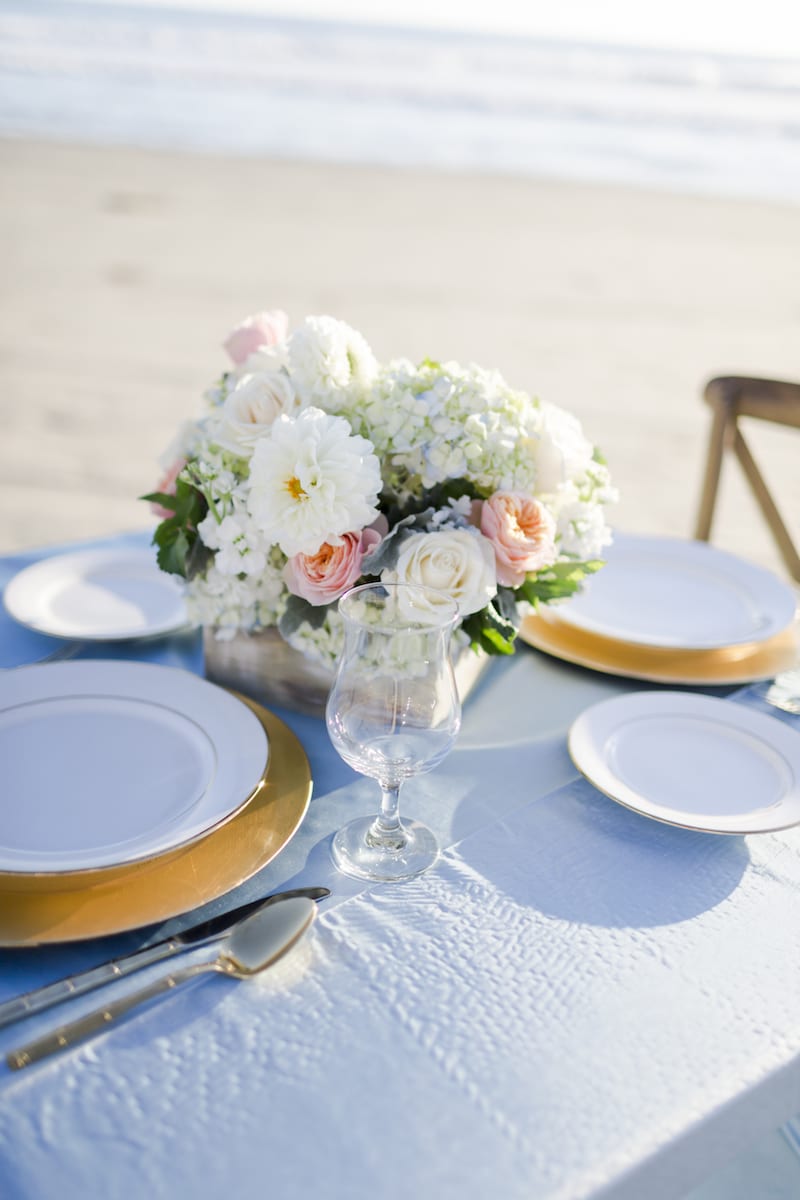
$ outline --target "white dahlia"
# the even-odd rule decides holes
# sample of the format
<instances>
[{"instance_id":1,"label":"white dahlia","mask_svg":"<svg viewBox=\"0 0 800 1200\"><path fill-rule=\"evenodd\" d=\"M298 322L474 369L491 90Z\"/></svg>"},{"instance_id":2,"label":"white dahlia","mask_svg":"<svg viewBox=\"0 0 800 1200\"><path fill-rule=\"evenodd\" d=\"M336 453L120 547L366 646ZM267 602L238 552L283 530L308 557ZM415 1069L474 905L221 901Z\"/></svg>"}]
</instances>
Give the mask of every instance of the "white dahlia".
<instances>
[{"instance_id":1,"label":"white dahlia","mask_svg":"<svg viewBox=\"0 0 800 1200\"><path fill-rule=\"evenodd\" d=\"M323 543L337 544L344 533L360 531L378 516L377 501L381 486L380 464L369 441L352 433L347 421L310 407L293 418L282 416L273 424L271 435L258 441L251 460L250 475L249 511L264 537L275 544L289 557L299 553L314 555Z\"/></svg>"},{"instance_id":2,"label":"white dahlia","mask_svg":"<svg viewBox=\"0 0 800 1200\"><path fill-rule=\"evenodd\" d=\"M307 317L291 337L289 343L289 359L291 378L305 403L318 405L328 411L337 411L347 400L352 391L369 387L377 373L377 361L364 336L345 323L328 316Z\"/></svg>"}]
</instances>

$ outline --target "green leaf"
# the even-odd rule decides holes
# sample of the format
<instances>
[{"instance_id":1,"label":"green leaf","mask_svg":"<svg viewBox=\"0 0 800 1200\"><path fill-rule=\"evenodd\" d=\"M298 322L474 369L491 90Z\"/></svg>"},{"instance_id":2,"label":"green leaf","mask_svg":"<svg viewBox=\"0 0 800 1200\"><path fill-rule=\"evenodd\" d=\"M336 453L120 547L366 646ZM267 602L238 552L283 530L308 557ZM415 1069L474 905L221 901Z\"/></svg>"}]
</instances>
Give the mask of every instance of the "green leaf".
<instances>
[{"instance_id":1,"label":"green leaf","mask_svg":"<svg viewBox=\"0 0 800 1200\"><path fill-rule=\"evenodd\" d=\"M152 503L158 504L165 509L174 512L177 506L177 500L175 495L171 493L153 492L139 497L140 500Z\"/></svg>"},{"instance_id":2,"label":"green leaf","mask_svg":"<svg viewBox=\"0 0 800 1200\"><path fill-rule=\"evenodd\" d=\"M500 586L493 601L493 606L507 623L513 626L516 631L519 627L520 620L515 593L513 589Z\"/></svg>"},{"instance_id":3,"label":"green leaf","mask_svg":"<svg viewBox=\"0 0 800 1200\"><path fill-rule=\"evenodd\" d=\"M278 628L281 635L284 639L288 639L303 623L307 624L312 628L319 628L324 624L330 605L315 606L298 596L290 595L284 612L278 622Z\"/></svg>"},{"instance_id":4,"label":"green leaf","mask_svg":"<svg viewBox=\"0 0 800 1200\"><path fill-rule=\"evenodd\" d=\"M424 493L424 498L427 504L435 509L445 508L449 500L457 500L466 495L470 500L481 498L481 493L474 483L464 478L459 478L445 481Z\"/></svg>"},{"instance_id":5,"label":"green leaf","mask_svg":"<svg viewBox=\"0 0 800 1200\"><path fill-rule=\"evenodd\" d=\"M604 564L602 560L591 560L583 562L562 562L546 568L524 582L516 591L517 597L525 600L534 605L547 604L554 600L567 598L576 592L586 577L600 569Z\"/></svg>"},{"instance_id":6,"label":"green leaf","mask_svg":"<svg viewBox=\"0 0 800 1200\"><path fill-rule=\"evenodd\" d=\"M378 576L385 570L393 569L396 564L400 548L404 540L413 532L425 529L433 514L433 510L428 508L423 512L410 515L398 521L390 531L362 561L362 574Z\"/></svg>"},{"instance_id":7,"label":"green leaf","mask_svg":"<svg viewBox=\"0 0 800 1200\"><path fill-rule=\"evenodd\" d=\"M175 503L175 516L181 523L196 526L204 518L208 511L208 504L204 496L191 484L183 480L179 479L176 486Z\"/></svg>"},{"instance_id":8,"label":"green leaf","mask_svg":"<svg viewBox=\"0 0 800 1200\"><path fill-rule=\"evenodd\" d=\"M190 548L190 543L187 533L175 522L174 518L170 518L157 527L153 539L154 543L158 546L157 559L158 565L162 571L187 578L187 558Z\"/></svg>"},{"instance_id":9,"label":"green leaf","mask_svg":"<svg viewBox=\"0 0 800 1200\"><path fill-rule=\"evenodd\" d=\"M190 579L205 569L213 554L200 540L196 527L208 512L208 504L204 496L192 484L178 479L175 494L152 493L142 499L153 501L172 511L172 515L161 522L155 529L152 540L158 548L157 563L163 571Z\"/></svg>"},{"instance_id":10,"label":"green leaf","mask_svg":"<svg viewBox=\"0 0 800 1200\"><path fill-rule=\"evenodd\" d=\"M517 629L516 621L508 620L492 601L485 608L463 619L462 627L470 638L473 648L482 649L492 655L502 654L509 655L513 653ZM505 608L506 602L505 598L501 600L501 605Z\"/></svg>"},{"instance_id":11,"label":"green leaf","mask_svg":"<svg viewBox=\"0 0 800 1200\"><path fill-rule=\"evenodd\" d=\"M205 545L197 534L191 532L187 534L190 547L185 557L186 571L186 578L190 580L196 576L204 573L213 558L213 552Z\"/></svg>"}]
</instances>

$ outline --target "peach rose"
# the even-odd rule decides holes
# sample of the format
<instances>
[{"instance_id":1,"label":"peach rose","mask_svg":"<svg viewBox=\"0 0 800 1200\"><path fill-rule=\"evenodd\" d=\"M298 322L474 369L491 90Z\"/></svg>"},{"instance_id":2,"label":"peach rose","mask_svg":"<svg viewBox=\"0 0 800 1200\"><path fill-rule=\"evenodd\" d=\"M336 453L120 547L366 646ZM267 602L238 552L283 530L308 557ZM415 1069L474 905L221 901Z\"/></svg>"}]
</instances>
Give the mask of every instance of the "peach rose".
<instances>
[{"instance_id":1,"label":"peach rose","mask_svg":"<svg viewBox=\"0 0 800 1200\"><path fill-rule=\"evenodd\" d=\"M280 310L256 313L248 317L229 334L222 344L236 366L245 362L249 356L262 347L277 345L285 340L288 328L288 316Z\"/></svg>"},{"instance_id":2,"label":"peach rose","mask_svg":"<svg viewBox=\"0 0 800 1200\"><path fill-rule=\"evenodd\" d=\"M498 582L505 586L519 587L527 575L553 564L558 556L555 540L556 526L554 518L547 508L538 501L524 493L496 492L483 504L480 523L481 532L493 544Z\"/></svg>"},{"instance_id":3,"label":"peach rose","mask_svg":"<svg viewBox=\"0 0 800 1200\"><path fill-rule=\"evenodd\" d=\"M186 459L182 456L175 460L162 477L154 490L165 495L175 495L177 478L186 463ZM172 511L157 503L151 503L150 509L159 519L164 520L174 515Z\"/></svg>"},{"instance_id":4,"label":"peach rose","mask_svg":"<svg viewBox=\"0 0 800 1200\"><path fill-rule=\"evenodd\" d=\"M336 545L324 543L314 555L296 554L288 560L284 569L284 577L289 591L316 606L328 604L338 599L360 576L363 557L381 540L381 536L375 529L367 528L360 533L350 532L342 535L341 543Z\"/></svg>"}]
</instances>

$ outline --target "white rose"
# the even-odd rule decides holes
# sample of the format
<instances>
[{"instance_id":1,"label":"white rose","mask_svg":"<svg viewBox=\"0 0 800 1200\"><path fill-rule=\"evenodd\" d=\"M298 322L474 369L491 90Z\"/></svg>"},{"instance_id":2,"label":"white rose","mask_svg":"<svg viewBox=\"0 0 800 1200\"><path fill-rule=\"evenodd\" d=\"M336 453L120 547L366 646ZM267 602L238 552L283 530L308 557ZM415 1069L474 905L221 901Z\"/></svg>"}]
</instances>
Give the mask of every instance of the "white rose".
<instances>
[{"instance_id":1,"label":"white rose","mask_svg":"<svg viewBox=\"0 0 800 1200\"><path fill-rule=\"evenodd\" d=\"M216 440L225 448L242 457L247 457L251 455L258 440L269 431L279 416L291 413L297 409L298 403L292 384L287 375L279 370L243 376L227 396L220 412L220 423L216 431Z\"/></svg>"},{"instance_id":2,"label":"white rose","mask_svg":"<svg viewBox=\"0 0 800 1200\"><path fill-rule=\"evenodd\" d=\"M258 374L266 372L276 372L282 369L288 373L289 364L287 344L283 343L278 345L262 346L252 352L236 369L236 377L241 378L247 375Z\"/></svg>"},{"instance_id":3,"label":"white rose","mask_svg":"<svg viewBox=\"0 0 800 1200\"><path fill-rule=\"evenodd\" d=\"M403 583L428 587L446 595L457 603L461 618L485 607L497 591L494 551L490 542L475 530L459 529L444 529L432 532L413 534L403 542L394 571L386 571L382 578L387 582ZM431 603L435 607L435 598Z\"/></svg>"},{"instance_id":4,"label":"white rose","mask_svg":"<svg viewBox=\"0 0 800 1200\"><path fill-rule=\"evenodd\" d=\"M593 458L593 446L583 433L580 422L571 414L554 405L545 403L541 405L542 421L541 436L533 451L536 469L536 494L549 494L555 492L566 483L584 474L591 465Z\"/></svg>"}]
</instances>

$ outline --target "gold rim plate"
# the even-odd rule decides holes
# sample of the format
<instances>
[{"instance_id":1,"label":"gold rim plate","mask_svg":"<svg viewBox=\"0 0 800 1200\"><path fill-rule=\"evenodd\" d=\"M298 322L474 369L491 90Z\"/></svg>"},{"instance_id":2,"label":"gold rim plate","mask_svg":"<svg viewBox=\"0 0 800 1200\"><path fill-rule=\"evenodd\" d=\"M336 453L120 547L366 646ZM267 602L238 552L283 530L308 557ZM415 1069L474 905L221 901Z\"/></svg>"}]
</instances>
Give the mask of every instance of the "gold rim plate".
<instances>
[{"instance_id":1,"label":"gold rim plate","mask_svg":"<svg viewBox=\"0 0 800 1200\"><path fill-rule=\"evenodd\" d=\"M79 881L50 880L36 891L20 889L13 876L0 877L0 946L19 947L86 939L115 934L165 920L198 907L233 889L271 862L296 833L308 809L312 790L311 770L303 747L292 731L272 713L239 694L260 720L269 738L270 754L263 778L248 802L228 821L197 842L147 861L93 872L90 882L82 871Z\"/></svg>"},{"instance_id":2,"label":"gold rim plate","mask_svg":"<svg viewBox=\"0 0 800 1200\"><path fill-rule=\"evenodd\" d=\"M569 728L568 750L575 767L603 794L629 810L673 827L723 835L742 835L773 832L800 824L800 744L790 728L766 714L715 697L672 691L645 691L612 697L585 709ZM695 762L690 777L680 767L692 754L700 735L704 745L702 760Z\"/></svg>"},{"instance_id":3,"label":"gold rim plate","mask_svg":"<svg viewBox=\"0 0 800 1200\"><path fill-rule=\"evenodd\" d=\"M600 672L652 682L702 686L745 684L772 677L797 665L800 652L797 622L765 641L708 650L679 650L666 647L648 647L588 632L566 624L553 614L535 614L524 619L519 634L521 640L538 650L568 662Z\"/></svg>"}]
</instances>

